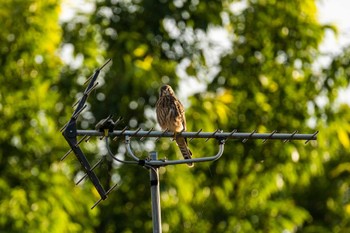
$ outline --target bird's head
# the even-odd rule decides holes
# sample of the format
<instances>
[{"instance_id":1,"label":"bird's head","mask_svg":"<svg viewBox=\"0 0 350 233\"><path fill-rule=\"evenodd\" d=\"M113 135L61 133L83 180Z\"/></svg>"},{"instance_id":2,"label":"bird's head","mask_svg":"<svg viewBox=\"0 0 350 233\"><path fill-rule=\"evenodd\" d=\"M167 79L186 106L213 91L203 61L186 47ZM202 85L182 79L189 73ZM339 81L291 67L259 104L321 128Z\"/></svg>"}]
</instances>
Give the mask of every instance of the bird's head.
<instances>
[{"instance_id":1,"label":"bird's head","mask_svg":"<svg viewBox=\"0 0 350 233\"><path fill-rule=\"evenodd\" d=\"M168 95L174 96L174 92L172 88L170 87L172 86L167 85L163 85L160 89L160 97L165 96L170 96Z\"/></svg>"}]
</instances>

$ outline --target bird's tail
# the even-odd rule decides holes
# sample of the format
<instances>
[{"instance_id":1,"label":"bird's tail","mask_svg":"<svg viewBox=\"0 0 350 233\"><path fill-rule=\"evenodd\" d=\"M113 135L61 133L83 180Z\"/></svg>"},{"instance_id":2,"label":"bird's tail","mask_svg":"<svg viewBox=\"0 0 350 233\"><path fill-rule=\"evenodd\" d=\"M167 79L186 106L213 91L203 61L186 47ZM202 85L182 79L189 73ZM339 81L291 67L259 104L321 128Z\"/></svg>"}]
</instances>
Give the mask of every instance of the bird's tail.
<instances>
[{"instance_id":1,"label":"bird's tail","mask_svg":"<svg viewBox=\"0 0 350 233\"><path fill-rule=\"evenodd\" d=\"M187 144L187 139L183 137L176 137L176 142L179 147L182 154L185 160L186 159L191 159L192 153L188 147ZM193 167L195 165L192 162L191 163L187 163L187 164L189 167Z\"/></svg>"}]
</instances>

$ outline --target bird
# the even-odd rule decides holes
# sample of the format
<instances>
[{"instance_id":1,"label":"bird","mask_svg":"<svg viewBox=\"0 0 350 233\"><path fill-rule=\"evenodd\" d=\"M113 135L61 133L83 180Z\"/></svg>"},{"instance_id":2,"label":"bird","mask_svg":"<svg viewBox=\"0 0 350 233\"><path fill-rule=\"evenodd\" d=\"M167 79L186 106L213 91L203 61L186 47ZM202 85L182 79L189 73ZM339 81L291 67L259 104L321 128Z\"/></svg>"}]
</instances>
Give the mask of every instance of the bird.
<instances>
[{"instance_id":1,"label":"bird","mask_svg":"<svg viewBox=\"0 0 350 233\"><path fill-rule=\"evenodd\" d=\"M159 124L163 130L167 130L174 133L174 138L185 160L186 159L192 159L192 153L188 147L187 139L183 137L177 137L176 133L186 131L186 121L184 107L175 95L174 91L170 85L163 85L160 89L159 97L156 104L156 110L157 120ZM186 164L190 167L192 167L195 165L191 162Z\"/></svg>"}]
</instances>

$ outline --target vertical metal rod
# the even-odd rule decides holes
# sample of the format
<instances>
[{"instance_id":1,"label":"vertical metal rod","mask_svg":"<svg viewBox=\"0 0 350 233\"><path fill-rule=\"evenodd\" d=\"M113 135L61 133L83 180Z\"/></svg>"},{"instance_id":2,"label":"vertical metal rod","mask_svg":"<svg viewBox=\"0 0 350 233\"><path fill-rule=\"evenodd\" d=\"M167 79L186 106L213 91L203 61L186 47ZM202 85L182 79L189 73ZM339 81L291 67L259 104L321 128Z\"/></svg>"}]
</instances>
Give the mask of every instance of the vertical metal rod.
<instances>
[{"instance_id":1,"label":"vertical metal rod","mask_svg":"<svg viewBox=\"0 0 350 233\"><path fill-rule=\"evenodd\" d=\"M153 233L162 233L161 220L160 196L159 181L159 176L158 167L153 165L150 169L150 175L151 191L152 211L153 231ZM152 151L154 152L150 152L150 156L151 160L157 160L157 152Z\"/></svg>"}]
</instances>

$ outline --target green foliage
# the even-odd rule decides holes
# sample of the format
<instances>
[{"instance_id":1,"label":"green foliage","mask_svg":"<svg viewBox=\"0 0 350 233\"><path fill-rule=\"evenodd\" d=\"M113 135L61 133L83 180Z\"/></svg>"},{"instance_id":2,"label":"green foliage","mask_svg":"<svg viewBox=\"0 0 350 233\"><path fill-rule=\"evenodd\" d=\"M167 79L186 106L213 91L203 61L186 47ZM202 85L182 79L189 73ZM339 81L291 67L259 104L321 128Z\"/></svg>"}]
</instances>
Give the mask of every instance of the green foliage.
<instances>
[{"instance_id":1,"label":"green foliage","mask_svg":"<svg viewBox=\"0 0 350 233\"><path fill-rule=\"evenodd\" d=\"M288 4L284 2L273 3L259 1L250 3L240 14L230 14L230 27L234 28L233 52L224 57L221 63L222 71L208 87L208 93L199 94L192 99L192 107L188 113L188 118L198 118L194 122L195 128L204 128L210 130L216 128L209 122L216 122L216 127L229 130L251 131L255 129L263 132L276 130L286 132L297 130L304 132L313 132L306 124L310 116L307 110L308 103L313 101L320 92L314 87L317 80L313 80L311 66L317 55L317 46L321 40L323 33L322 27L315 21L315 9L312 4L298 1ZM228 142L222 159L211 166L218 179L210 183L213 194L207 202L208 209L217 211L202 217L202 221L211 222L206 232L269 232L294 231L308 221L312 220L312 216L307 209L299 205L294 193L302 192L310 183L312 176L323 175L322 158L317 156L313 145L306 146L299 143L282 144L278 142L263 144L249 141L245 144ZM310 30L309 34L304 32Z\"/></svg>"},{"instance_id":2,"label":"green foliage","mask_svg":"<svg viewBox=\"0 0 350 233\"><path fill-rule=\"evenodd\" d=\"M57 1L1 1L0 20L2 24L2 29L0 35L0 64L1 68L0 81L0 122L2 126L0 130L0 230L6 232L80 232L84 231L91 232L94 222L85 217L97 214L89 210L87 203L92 203L90 192L85 192L75 187L71 180L73 171L68 165L58 163L59 155L65 152L64 142L58 132L59 126L57 120L62 114L64 109L62 104L58 104L60 96L54 86L58 81L58 72L61 66L60 60L56 54L61 38L61 30L58 24L59 5Z\"/></svg>"},{"instance_id":3,"label":"green foliage","mask_svg":"<svg viewBox=\"0 0 350 233\"><path fill-rule=\"evenodd\" d=\"M280 132L290 132L296 130L310 134L317 128L321 130L318 143L311 143L306 146L299 142L284 144L277 142L260 143L252 140L244 144L237 141L227 143L223 158L212 164L199 164L191 170L181 166L161 168L161 195L164 232L252 232L341 231L347 227L347 205L340 203L348 191L346 179L339 183L335 182L346 170L347 160L334 170L334 164L339 164L339 146L349 147L348 127L340 127L340 119L333 119L339 111L331 107L336 98L336 89L349 83L342 77L347 74L343 68L344 58L335 59L330 69L315 74L313 67L318 55L318 47L323 37L324 30L332 27L320 25L316 20L317 11L314 1L248 1L241 11L229 10L238 6L236 2L208 1L99 1L87 28L95 28L107 57L113 58L113 64L105 77L106 84L100 90L106 95L105 99L92 102L92 112L96 118L105 117L109 112L121 115L126 119L125 124L134 127L139 126L149 128L155 126L154 115L150 113L155 103L158 87L163 83L177 84L175 69L181 69L176 65L188 59L191 64L185 68L188 77L197 76L198 81L207 85L207 91L191 97L187 114L189 130L203 129L208 132L217 129L248 131L256 129L261 132L276 130ZM149 191L147 187L147 173L122 166L109 166L109 173L116 173L124 181L115 199L110 199L101 206L101 223L96 230L130 232L151 231L149 200ZM207 60L206 48L200 45L201 39L198 35L207 33L214 25L224 27L231 35L232 51L226 53L219 62L220 72L212 78L202 75L211 68ZM215 142L204 143L194 140L190 143L195 156L217 153ZM175 158L176 148L166 139L155 144L161 157ZM327 106L322 106L318 103L320 96L325 96L329 101ZM326 192L329 186L337 186L332 189L342 191ZM331 143L325 136L330 133L334 136ZM334 219L341 218L343 223L340 227ZM113 224L113 219L119 219L118 223ZM323 193L315 198L315 193ZM140 143L137 148L144 147Z\"/></svg>"},{"instance_id":4,"label":"green foliage","mask_svg":"<svg viewBox=\"0 0 350 233\"><path fill-rule=\"evenodd\" d=\"M185 166L170 166L160 169L163 232L348 232L350 227L349 174L350 125L347 120L350 116L349 106L337 103L338 91L349 86L349 49L334 59L329 67L315 71L315 62L319 57L318 47L325 31L334 27L318 24L315 1L279 1L267 0L243 1L96 1L94 11L89 13L79 12L71 21L58 23L59 1L17 1L1 2L0 19L4 28L0 34L0 83L0 122L4 127L0 131L0 228L8 232L152 232L152 227L148 170L138 167L119 165L107 159L96 171L106 189L117 181L120 187L91 212L89 208L98 195L89 182L75 188L73 180L80 176L80 165L72 156L62 163L57 161L68 148L58 130L68 119L73 110L69 107L81 94L82 84L98 65L111 57L113 62L99 77L100 87L89 97L89 107L79 120L81 128L93 128L96 122L110 114L124 117L124 122L117 127L148 128L156 127L154 108L160 86L164 83L172 84L179 94L184 94L177 87L188 86L194 80L205 86L207 91L188 97L186 114L189 130L212 131L216 129L267 132L273 131L310 133L320 129L318 140L305 145L301 142L257 141L226 141L224 156L214 163L197 164L192 170ZM174 142L168 139L139 141L135 139L132 145L138 155L145 159L149 150L157 149L160 158L176 159L180 156ZM217 62L211 62L209 50L215 47L206 37L214 27L227 31L231 49L217 54ZM218 148L215 139L205 143L200 139L189 142L194 157L214 155ZM92 139L82 147L92 163L104 155L100 139ZM73 46L72 58L82 61L83 67L75 64L63 64L56 54L64 49ZM125 155L123 141L112 142L112 148L121 157ZM190 87L192 94L197 87Z\"/></svg>"}]
</instances>

